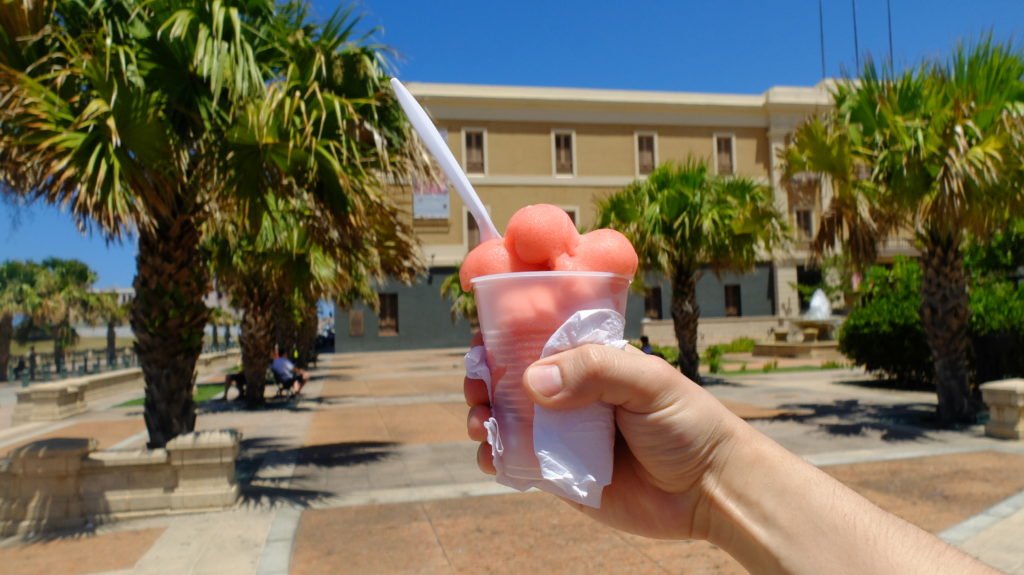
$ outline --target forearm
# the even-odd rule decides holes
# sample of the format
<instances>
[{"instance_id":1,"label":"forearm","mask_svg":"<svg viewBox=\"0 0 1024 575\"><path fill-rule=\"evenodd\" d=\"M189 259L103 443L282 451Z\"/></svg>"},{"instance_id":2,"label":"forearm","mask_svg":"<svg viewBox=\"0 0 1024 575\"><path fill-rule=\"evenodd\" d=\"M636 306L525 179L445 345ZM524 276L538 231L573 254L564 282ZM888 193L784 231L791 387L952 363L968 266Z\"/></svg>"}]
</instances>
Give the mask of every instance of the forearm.
<instances>
[{"instance_id":1,"label":"forearm","mask_svg":"<svg viewBox=\"0 0 1024 575\"><path fill-rule=\"evenodd\" d=\"M738 423L728 453L719 469L708 476L705 487L709 508L709 540L723 548L753 573L854 573L858 574L913 573L987 574L996 572L913 525L882 510L828 475L789 452L743 423Z\"/></svg>"}]
</instances>

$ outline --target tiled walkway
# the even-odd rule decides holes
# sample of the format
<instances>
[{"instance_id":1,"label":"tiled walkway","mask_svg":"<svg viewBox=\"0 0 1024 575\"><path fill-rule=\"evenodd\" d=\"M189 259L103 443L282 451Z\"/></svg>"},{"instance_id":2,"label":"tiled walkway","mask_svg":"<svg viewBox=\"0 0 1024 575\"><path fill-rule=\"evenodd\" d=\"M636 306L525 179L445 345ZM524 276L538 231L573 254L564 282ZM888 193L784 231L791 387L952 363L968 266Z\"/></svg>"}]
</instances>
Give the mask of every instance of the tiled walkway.
<instances>
[{"instance_id":1,"label":"tiled walkway","mask_svg":"<svg viewBox=\"0 0 1024 575\"><path fill-rule=\"evenodd\" d=\"M462 402L461 351L437 350L326 356L301 400L250 413L234 403L214 402L204 406L197 425L200 429L235 428L245 436L238 470L244 496L235 510L219 513L149 518L101 526L87 533L61 535L45 542L0 541L0 560L4 573L294 573L743 573L742 569L722 551L706 543L658 541L627 535L597 525L547 494L510 492L479 471L475 464L476 445L465 438L466 405ZM1018 505L1012 497L1024 489L1024 446L983 438L979 428L956 432L938 431L927 426L935 397L931 394L887 391L863 385L859 372L839 370L822 372L754 374L708 382L708 389L753 425L884 507L933 532L955 533L956 543L1009 571L1024 574L1024 566L1010 546L1024 530L1024 496ZM120 409L91 415L35 437L95 433L105 445L144 440L139 412ZM3 451L29 438L3 430ZM986 512L993 515L985 521L971 520Z\"/></svg>"}]
</instances>

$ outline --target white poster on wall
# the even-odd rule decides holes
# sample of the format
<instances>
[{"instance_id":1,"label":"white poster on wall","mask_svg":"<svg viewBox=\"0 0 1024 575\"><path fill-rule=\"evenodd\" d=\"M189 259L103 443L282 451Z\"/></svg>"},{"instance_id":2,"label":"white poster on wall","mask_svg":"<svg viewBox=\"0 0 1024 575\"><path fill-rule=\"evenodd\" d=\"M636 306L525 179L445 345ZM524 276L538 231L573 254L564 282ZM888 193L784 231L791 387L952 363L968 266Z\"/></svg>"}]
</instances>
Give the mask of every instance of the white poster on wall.
<instances>
[{"instance_id":1,"label":"white poster on wall","mask_svg":"<svg viewBox=\"0 0 1024 575\"><path fill-rule=\"evenodd\" d=\"M413 219L447 220L449 216L450 201L448 184L444 175L439 173L439 181L422 180L413 180ZM443 139L447 142L448 130L439 130Z\"/></svg>"}]
</instances>

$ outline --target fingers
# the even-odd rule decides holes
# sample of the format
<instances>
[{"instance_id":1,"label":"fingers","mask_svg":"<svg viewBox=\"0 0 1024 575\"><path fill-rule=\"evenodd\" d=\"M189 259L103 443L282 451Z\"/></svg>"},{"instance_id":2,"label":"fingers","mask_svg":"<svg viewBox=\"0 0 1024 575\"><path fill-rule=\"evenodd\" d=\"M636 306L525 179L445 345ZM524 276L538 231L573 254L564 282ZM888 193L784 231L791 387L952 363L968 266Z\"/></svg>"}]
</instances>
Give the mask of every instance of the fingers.
<instances>
[{"instance_id":1,"label":"fingers","mask_svg":"<svg viewBox=\"0 0 1024 575\"><path fill-rule=\"evenodd\" d=\"M491 447L486 443L481 443L477 452L477 463L479 468L486 474L495 475L496 471L494 467L491 451Z\"/></svg>"},{"instance_id":2,"label":"fingers","mask_svg":"<svg viewBox=\"0 0 1024 575\"><path fill-rule=\"evenodd\" d=\"M635 413L652 413L676 402L695 385L666 363L654 357L613 348L609 346L586 345L541 360L533 364L524 375L524 383L527 391L538 404L555 409L568 409L580 407L599 401L624 408Z\"/></svg>"},{"instance_id":3,"label":"fingers","mask_svg":"<svg viewBox=\"0 0 1024 575\"><path fill-rule=\"evenodd\" d=\"M489 405L489 398L486 385L483 380L473 379L466 377L464 380L464 395L468 406L483 405Z\"/></svg>"},{"instance_id":4,"label":"fingers","mask_svg":"<svg viewBox=\"0 0 1024 575\"><path fill-rule=\"evenodd\" d=\"M475 405L469 411L467 417L467 428L470 439L480 442L486 441L487 433L484 423L491 417L491 412L490 408L484 405Z\"/></svg>"}]
</instances>

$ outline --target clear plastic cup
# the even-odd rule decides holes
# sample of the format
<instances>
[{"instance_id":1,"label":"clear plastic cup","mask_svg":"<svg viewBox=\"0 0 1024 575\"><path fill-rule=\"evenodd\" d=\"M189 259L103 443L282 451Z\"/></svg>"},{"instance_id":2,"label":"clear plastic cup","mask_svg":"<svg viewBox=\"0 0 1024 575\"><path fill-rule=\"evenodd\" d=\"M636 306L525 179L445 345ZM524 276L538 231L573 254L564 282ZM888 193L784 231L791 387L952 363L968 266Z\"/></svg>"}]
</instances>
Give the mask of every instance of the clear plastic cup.
<instances>
[{"instance_id":1,"label":"clear plastic cup","mask_svg":"<svg viewBox=\"0 0 1024 575\"><path fill-rule=\"evenodd\" d=\"M501 457L505 474L515 479L540 480L541 476L533 442L534 405L522 387L522 378L527 367L540 358L543 349L552 334L576 312L594 309L611 309L621 314L625 313L630 278L610 273L596 272L523 272L478 277L472 280L481 330L492 380L491 407L504 448Z\"/></svg>"}]
</instances>

